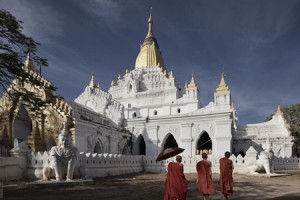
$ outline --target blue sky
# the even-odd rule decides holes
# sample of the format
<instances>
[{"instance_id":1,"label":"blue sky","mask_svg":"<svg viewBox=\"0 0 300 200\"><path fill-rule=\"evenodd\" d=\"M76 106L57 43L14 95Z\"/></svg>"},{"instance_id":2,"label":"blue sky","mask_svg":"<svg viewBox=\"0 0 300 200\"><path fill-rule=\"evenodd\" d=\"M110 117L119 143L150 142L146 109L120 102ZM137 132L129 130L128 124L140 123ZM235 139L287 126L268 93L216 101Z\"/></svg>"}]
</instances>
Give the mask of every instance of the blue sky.
<instances>
[{"instance_id":1,"label":"blue sky","mask_svg":"<svg viewBox=\"0 0 300 200\"><path fill-rule=\"evenodd\" d=\"M49 67L41 69L43 76L52 82L58 88L57 93L68 99L73 100L82 93L85 87L90 82L91 72L95 72L95 78L105 92L109 88L112 78L117 78L118 74L125 74L126 67L133 69L140 45L147 33L147 22L149 15L149 8L153 7L152 14L154 22L153 31L162 52L167 70L172 70L177 81L182 87L186 81L190 81L193 72L200 91L201 100L203 107L213 100L213 93L219 84L221 72L225 70L227 84L231 91L233 100L237 109L239 118L239 124L264 122L265 117L275 112L278 104L285 106L300 102L300 86L299 82L300 68L300 1L294 0L205 0L191 0L187 1L175 0L156 1L136 0L121 1L107 0L88 0L84 1L74 0L0 0L0 8L10 11L18 19L23 21L24 33L42 44L38 50L38 54L48 59Z\"/></svg>"}]
</instances>

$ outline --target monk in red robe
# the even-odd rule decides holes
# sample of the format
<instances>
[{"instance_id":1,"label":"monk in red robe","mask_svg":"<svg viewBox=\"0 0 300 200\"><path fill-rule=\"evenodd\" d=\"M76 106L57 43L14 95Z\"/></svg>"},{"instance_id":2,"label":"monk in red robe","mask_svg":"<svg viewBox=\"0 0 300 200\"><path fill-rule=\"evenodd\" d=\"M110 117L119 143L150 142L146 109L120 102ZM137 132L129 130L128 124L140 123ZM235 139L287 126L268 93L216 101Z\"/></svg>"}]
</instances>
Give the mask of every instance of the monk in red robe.
<instances>
[{"instance_id":1,"label":"monk in red robe","mask_svg":"<svg viewBox=\"0 0 300 200\"><path fill-rule=\"evenodd\" d=\"M232 160L229 159L230 155L230 152L225 152L225 157L220 159L219 161L220 165L220 178L219 182L221 190L223 194L223 199L226 200L228 199L227 195L232 195L233 193L233 179L232 175L233 169L233 164Z\"/></svg>"},{"instance_id":2,"label":"monk in red robe","mask_svg":"<svg viewBox=\"0 0 300 200\"><path fill-rule=\"evenodd\" d=\"M185 176L183 172L183 164L181 163L182 159L182 157L177 155L176 160L178 162L173 162L169 163L168 168L167 178L165 184L164 200L184 200L186 199L187 189L187 182Z\"/></svg>"},{"instance_id":3,"label":"monk in red robe","mask_svg":"<svg viewBox=\"0 0 300 200\"><path fill-rule=\"evenodd\" d=\"M202 155L203 160L197 163L196 167L198 175L198 186L199 192L203 195L203 199L206 200L208 200L210 195L215 193L215 189L211 176L212 175L211 168L211 162L207 160L207 155L208 154L204 153Z\"/></svg>"}]
</instances>

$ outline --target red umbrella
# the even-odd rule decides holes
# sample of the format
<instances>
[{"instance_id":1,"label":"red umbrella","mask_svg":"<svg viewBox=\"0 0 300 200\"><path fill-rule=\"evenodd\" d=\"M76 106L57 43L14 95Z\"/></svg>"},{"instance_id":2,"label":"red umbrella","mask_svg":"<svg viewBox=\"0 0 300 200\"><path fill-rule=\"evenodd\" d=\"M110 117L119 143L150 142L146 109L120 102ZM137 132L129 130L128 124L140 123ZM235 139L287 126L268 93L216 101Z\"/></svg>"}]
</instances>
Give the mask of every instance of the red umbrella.
<instances>
[{"instance_id":1,"label":"red umbrella","mask_svg":"<svg viewBox=\"0 0 300 200\"><path fill-rule=\"evenodd\" d=\"M183 152L184 150L184 149L176 147L171 147L173 148L167 148L160 153L156 159L156 161L158 161L165 160L169 158L177 155Z\"/></svg>"}]
</instances>

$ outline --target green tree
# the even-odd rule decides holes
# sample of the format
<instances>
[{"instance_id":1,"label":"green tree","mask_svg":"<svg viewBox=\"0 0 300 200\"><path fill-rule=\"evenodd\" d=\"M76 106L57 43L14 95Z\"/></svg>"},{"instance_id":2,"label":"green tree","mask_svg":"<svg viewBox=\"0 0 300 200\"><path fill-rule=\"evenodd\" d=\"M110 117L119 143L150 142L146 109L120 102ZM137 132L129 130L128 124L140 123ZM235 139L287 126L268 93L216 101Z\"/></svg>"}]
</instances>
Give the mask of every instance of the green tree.
<instances>
[{"instance_id":1,"label":"green tree","mask_svg":"<svg viewBox=\"0 0 300 200\"><path fill-rule=\"evenodd\" d=\"M299 149L300 141L300 103L299 103L288 106L282 107L281 110L283 113L283 115L288 124L289 124L291 133L294 138L295 138L293 148L293 153L294 155L298 154L299 156L300 147ZM272 117L274 115L269 115L266 119L266 121L269 121Z\"/></svg>"},{"instance_id":2,"label":"green tree","mask_svg":"<svg viewBox=\"0 0 300 200\"><path fill-rule=\"evenodd\" d=\"M15 17L8 12L4 10L0 10L0 93L1 95L5 94L14 100L22 99L23 104L27 104L28 107L33 110L38 110L44 103L40 96L22 86L27 83L29 83L34 86L41 87L50 87L54 90L53 86L44 86L27 70L23 67L26 56L30 52L32 64L33 62L35 66L47 66L47 60L40 57L36 55L36 51L39 44L30 37L25 36L22 32L23 29L21 25L22 21L18 21ZM16 80L17 78L18 89L12 86L13 80Z\"/></svg>"}]
</instances>

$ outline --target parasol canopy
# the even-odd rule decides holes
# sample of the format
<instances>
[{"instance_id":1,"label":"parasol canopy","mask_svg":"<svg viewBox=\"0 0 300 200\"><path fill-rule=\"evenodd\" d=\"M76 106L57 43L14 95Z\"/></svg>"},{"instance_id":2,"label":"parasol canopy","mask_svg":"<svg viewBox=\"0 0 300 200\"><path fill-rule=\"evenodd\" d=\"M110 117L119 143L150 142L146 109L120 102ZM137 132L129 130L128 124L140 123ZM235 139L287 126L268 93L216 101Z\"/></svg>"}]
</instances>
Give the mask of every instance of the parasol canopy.
<instances>
[{"instance_id":1,"label":"parasol canopy","mask_svg":"<svg viewBox=\"0 0 300 200\"><path fill-rule=\"evenodd\" d=\"M160 153L156 159L156 161L158 161L165 160L169 158L177 155L183 152L184 150L184 149L177 147L173 147L171 148L167 148Z\"/></svg>"}]
</instances>

